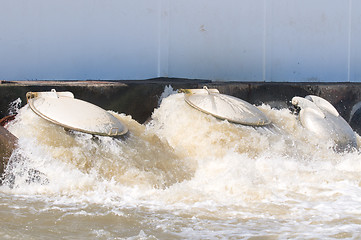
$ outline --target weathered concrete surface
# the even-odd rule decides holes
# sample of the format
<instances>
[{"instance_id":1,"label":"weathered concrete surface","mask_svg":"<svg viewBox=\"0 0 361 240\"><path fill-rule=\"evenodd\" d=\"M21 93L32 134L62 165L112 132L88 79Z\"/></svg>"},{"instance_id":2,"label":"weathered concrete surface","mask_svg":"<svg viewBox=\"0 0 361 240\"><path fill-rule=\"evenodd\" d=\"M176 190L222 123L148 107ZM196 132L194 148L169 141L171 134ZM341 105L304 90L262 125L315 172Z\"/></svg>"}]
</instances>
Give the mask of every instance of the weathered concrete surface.
<instances>
[{"instance_id":1,"label":"weathered concrete surface","mask_svg":"<svg viewBox=\"0 0 361 240\"><path fill-rule=\"evenodd\" d=\"M158 100L166 85L171 85L174 89L185 88L202 88L205 84L210 88L217 88L222 93L231 95L257 105L264 103L268 104L276 108L292 108L291 102L292 97L297 96L303 97L310 94L316 95L326 99L334 106L348 122L350 119L350 113L353 106L361 101L361 83L279 83L273 82L269 83L259 82L215 82L203 80L157 78L155 79L136 81L11 81L3 81L0 85L0 118L6 116L9 103L20 97L23 101L23 106L26 102L25 95L27 91L49 91L54 88L58 91L70 91L74 93L75 97L95 104L107 110L111 110L130 115L141 124L148 119L158 104ZM355 120L351 125L357 133L361 133L360 122Z\"/></svg>"},{"instance_id":2,"label":"weathered concrete surface","mask_svg":"<svg viewBox=\"0 0 361 240\"><path fill-rule=\"evenodd\" d=\"M16 146L17 138L7 130L1 126L0 127L0 179L3 174L6 167L9 159L12 153Z\"/></svg>"}]
</instances>

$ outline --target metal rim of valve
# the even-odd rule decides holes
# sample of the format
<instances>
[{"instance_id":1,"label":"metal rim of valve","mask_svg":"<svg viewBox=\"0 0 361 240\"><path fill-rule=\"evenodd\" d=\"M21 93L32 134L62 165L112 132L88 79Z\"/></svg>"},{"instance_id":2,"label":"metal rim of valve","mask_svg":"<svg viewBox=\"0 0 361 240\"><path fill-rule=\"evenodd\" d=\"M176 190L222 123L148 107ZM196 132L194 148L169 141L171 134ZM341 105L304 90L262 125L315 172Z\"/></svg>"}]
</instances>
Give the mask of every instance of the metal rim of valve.
<instances>
[{"instance_id":1,"label":"metal rim of valve","mask_svg":"<svg viewBox=\"0 0 361 240\"><path fill-rule=\"evenodd\" d=\"M109 136L114 137L123 135L128 132L128 128L115 116L109 112L91 103L78 99L74 98L74 95L70 92L56 92L54 89L49 92L28 92L26 95L28 103L33 112L42 118L53 123L61 126L65 128L85 133L103 136Z\"/></svg>"},{"instance_id":2,"label":"metal rim of valve","mask_svg":"<svg viewBox=\"0 0 361 240\"><path fill-rule=\"evenodd\" d=\"M204 113L209 114L219 119L226 120L230 122L244 125L253 126L262 126L267 125L271 122L264 113L255 106L241 99L228 95L219 93L218 89L208 89L207 87L203 87L203 89L182 89L181 92L185 93L184 99L189 105L198 110Z\"/></svg>"}]
</instances>

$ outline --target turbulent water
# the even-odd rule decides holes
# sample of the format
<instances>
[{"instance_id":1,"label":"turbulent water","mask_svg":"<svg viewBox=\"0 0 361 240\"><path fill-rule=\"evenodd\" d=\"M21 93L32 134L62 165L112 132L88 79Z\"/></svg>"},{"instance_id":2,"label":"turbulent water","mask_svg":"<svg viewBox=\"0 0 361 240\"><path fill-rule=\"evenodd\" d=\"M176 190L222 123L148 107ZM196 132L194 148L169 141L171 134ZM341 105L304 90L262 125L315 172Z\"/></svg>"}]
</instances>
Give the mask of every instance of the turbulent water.
<instances>
[{"instance_id":1,"label":"turbulent water","mask_svg":"<svg viewBox=\"0 0 361 240\"><path fill-rule=\"evenodd\" d=\"M12 155L4 183L0 188L0 239L231 239L361 239L361 156L358 150L342 153L333 152L333 143L307 131L301 126L296 116L287 109L277 110L265 105L259 107L272 121L271 126L255 128L230 123L199 112L185 103L182 94L174 94L162 100L160 107L154 110L151 121L145 125L141 125L124 114L113 113L128 126L129 132L126 136L116 139L108 137L98 137L65 130L46 121L35 115L27 105L20 109L15 120L6 127L19 138L19 147Z\"/></svg>"}]
</instances>

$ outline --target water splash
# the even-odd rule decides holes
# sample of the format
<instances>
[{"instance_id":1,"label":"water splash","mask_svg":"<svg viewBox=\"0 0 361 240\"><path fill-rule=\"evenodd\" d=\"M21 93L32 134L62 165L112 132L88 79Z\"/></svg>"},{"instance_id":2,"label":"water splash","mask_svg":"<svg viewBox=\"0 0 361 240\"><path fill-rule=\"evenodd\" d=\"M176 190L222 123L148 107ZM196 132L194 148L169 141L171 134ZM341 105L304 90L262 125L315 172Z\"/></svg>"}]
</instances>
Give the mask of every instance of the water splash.
<instances>
[{"instance_id":1,"label":"water splash","mask_svg":"<svg viewBox=\"0 0 361 240\"><path fill-rule=\"evenodd\" d=\"M15 100L9 104L8 113L10 115L16 115L20 109L21 108L22 100L19 98Z\"/></svg>"},{"instance_id":2,"label":"water splash","mask_svg":"<svg viewBox=\"0 0 361 240\"><path fill-rule=\"evenodd\" d=\"M222 121L193 109L184 102L183 94L172 94L162 100L160 107L156 109L147 125L140 125L129 116L113 113L129 126L129 134L123 138L98 137L74 132L69 132L38 117L26 106L21 108L15 120L7 128L19 138L19 148L13 156L11 167L7 170L16 176L12 179L8 178L8 184L0 187L1 193L37 196L65 211L75 219L86 209L93 216L98 216L117 213L118 219L130 216L146 225L145 235L137 227L133 236L160 236L166 232L168 237L190 238L200 236L207 238L229 238L233 236L259 236L281 238L317 238L358 237L354 233L361 228L359 206L361 202L361 158L359 152L339 153L332 151L332 142L322 141L301 126L296 116L287 109L276 110L267 105L258 106L272 121L271 126L254 128ZM39 171L42 175L34 180L32 169ZM100 229L93 234L111 234ZM75 206L85 203L90 204L92 208ZM67 217L63 216L58 222L65 224ZM76 210L68 212L69 205ZM152 226L156 221L157 227Z\"/></svg>"},{"instance_id":3,"label":"water splash","mask_svg":"<svg viewBox=\"0 0 361 240\"><path fill-rule=\"evenodd\" d=\"M30 168L37 169L46 175L50 181L62 185L62 178L70 178L63 175L59 176L58 172L73 175L73 171L77 171L83 175L92 177L96 181L114 181L123 185L153 188L162 188L189 177L189 171L186 163L176 155L172 149L155 135L145 131L145 127L139 124L128 116L113 113L128 125L130 132L125 138L95 137L89 134L70 132L61 127L48 122L35 115L26 105L19 113L14 121L7 127L13 134L19 138L19 147L18 151L22 154L15 154L11 165L13 169L25 172ZM26 161L17 158L25 155ZM56 164L63 166L58 169L54 168ZM53 165L51 167L44 169L47 164ZM71 175L72 181L77 182ZM19 161L22 165L16 165Z\"/></svg>"},{"instance_id":4,"label":"water splash","mask_svg":"<svg viewBox=\"0 0 361 240\"><path fill-rule=\"evenodd\" d=\"M164 90L161 95L158 101L158 107L159 107L163 99L168 97L169 96L177 93L177 90L174 90L172 86L170 85L166 86L165 86Z\"/></svg>"}]
</instances>

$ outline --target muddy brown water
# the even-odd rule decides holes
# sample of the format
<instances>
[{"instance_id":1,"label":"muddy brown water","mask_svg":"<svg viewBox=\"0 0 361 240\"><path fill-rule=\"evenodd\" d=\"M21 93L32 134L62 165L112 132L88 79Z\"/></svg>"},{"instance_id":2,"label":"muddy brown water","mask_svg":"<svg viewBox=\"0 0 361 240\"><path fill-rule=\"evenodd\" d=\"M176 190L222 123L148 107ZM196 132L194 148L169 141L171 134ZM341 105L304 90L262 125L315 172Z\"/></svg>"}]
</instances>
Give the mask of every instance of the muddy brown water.
<instances>
[{"instance_id":1,"label":"muddy brown water","mask_svg":"<svg viewBox=\"0 0 361 240\"><path fill-rule=\"evenodd\" d=\"M343 154L332 151L332 142L308 132L301 126L296 116L287 109L275 109L267 105L258 106L273 122L270 126L256 128L239 125L215 119L192 108L184 102L182 94L174 94L164 99L159 107L154 110L151 121L143 126L125 114L116 114L130 128L129 134L122 138L99 137L67 131L38 117L25 105L14 120L6 128L19 139L19 146L12 156L5 183L0 188L0 239L357 239L361 238L361 157L358 149Z\"/></svg>"}]
</instances>

